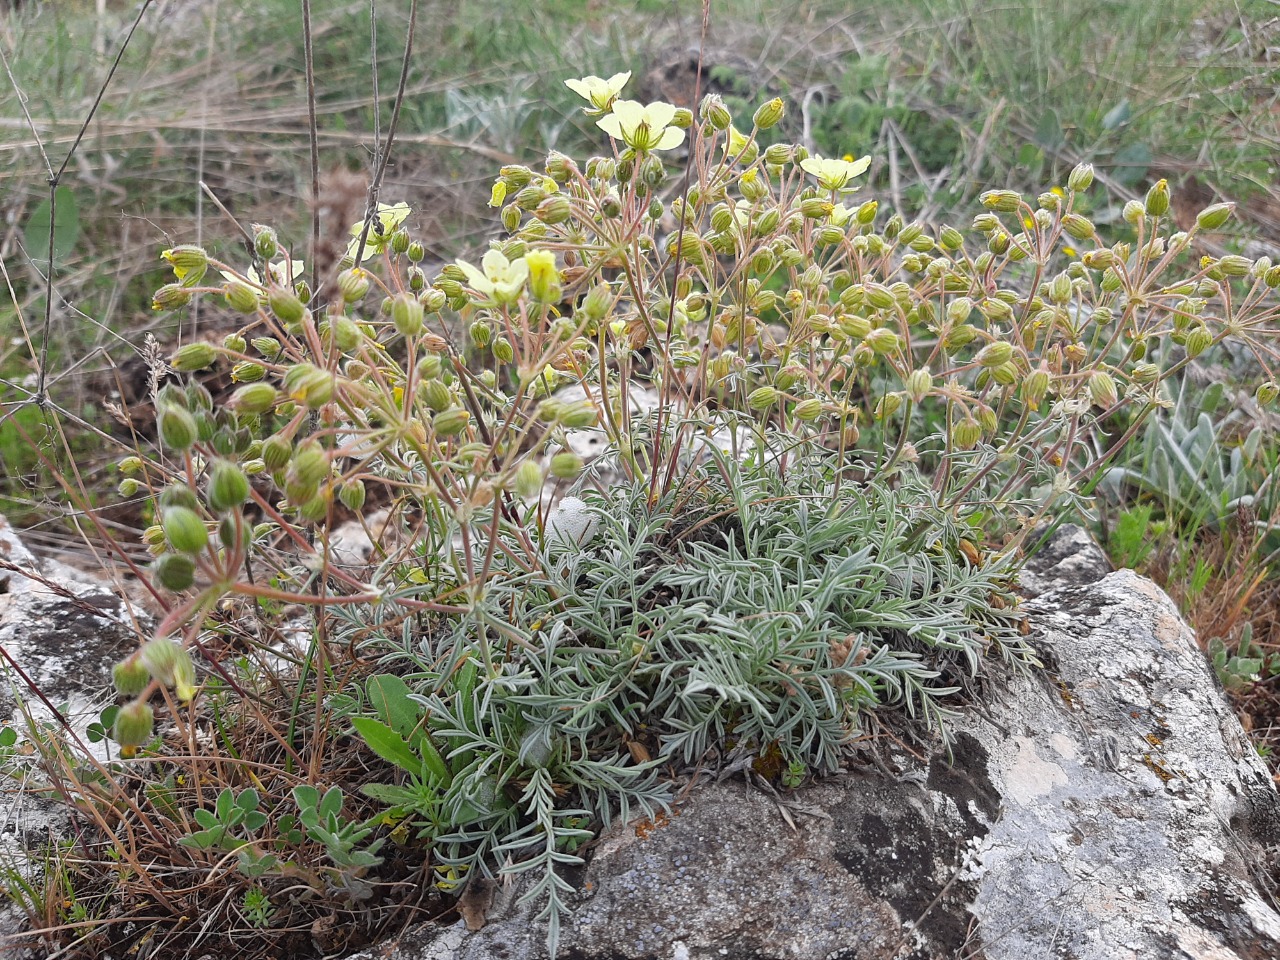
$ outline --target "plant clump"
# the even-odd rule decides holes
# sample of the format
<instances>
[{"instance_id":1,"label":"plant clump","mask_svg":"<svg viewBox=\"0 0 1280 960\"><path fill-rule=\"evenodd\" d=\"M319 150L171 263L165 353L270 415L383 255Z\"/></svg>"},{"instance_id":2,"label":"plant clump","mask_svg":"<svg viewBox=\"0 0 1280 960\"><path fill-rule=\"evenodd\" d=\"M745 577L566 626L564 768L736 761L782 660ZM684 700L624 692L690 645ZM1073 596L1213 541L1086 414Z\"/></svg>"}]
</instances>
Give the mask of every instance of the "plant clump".
<instances>
[{"instance_id":1,"label":"plant clump","mask_svg":"<svg viewBox=\"0 0 1280 960\"><path fill-rule=\"evenodd\" d=\"M154 293L155 310L178 309L200 296L239 320L224 340L179 347L169 362L184 378L157 391L157 449L122 462L121 495L151 497L151 585L166 611L146 645L116 668L118 758L74 790L116 844L136 858L147 834L181 837L181 870L235 869L244 916L268 933L311 919L318 899L398 920L395 884L409 876L448 896L476 876L532 874L553 950L569 887L563 873L602 824L663 810L684 770L737 755L788 785L836 769L898 712L937 730L997 666L1035 667L1013 587L1019 548L1037 523L1083 506L1092 481L1168 402L1168 384L1195 358L1226 342L1251 353L1263 372L1256 400L1274 404L1278 265L1237 256L1196 258L1197 234L1222 226L1232 209L1213 205L1185 232L1171 222L1165 181L1125 207L1123 235L1106 237L1087 217L1091 167L1037 197L990 189L971 224L931 228L858 193L873 159L820 157L769 136L786 108L772 99L742 123L712 94L693 110L620 98L629 75L571 81L602 134L600 153L582 161L553 152L542 167L503 166L490 195L504 233L477 257L429 268L407 204L376 204L352 231L329 301L273 228L255 225L246 256L222 259L193 244L164 251L175 279ZM342 561L332 546L344 518L368 527L377 508L383 530L367 565ZM234 387L216 399L202 379L210 369L229 375ZM153 902L173 905L160 873L144 880ZM587 462L584 436L605 452Z\"/></svg>"}]
</instances>

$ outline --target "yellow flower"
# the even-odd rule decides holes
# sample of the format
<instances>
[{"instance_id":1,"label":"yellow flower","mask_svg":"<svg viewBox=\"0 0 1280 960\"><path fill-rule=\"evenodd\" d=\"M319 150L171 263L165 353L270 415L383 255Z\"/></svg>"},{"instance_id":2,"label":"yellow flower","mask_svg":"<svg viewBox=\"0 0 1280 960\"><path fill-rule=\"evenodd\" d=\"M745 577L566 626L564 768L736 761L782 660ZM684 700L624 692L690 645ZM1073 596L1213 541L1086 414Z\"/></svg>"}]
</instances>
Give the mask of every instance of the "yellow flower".
<instances>
[{"instance_id":1,"label":"yellow flower","mask_svg":"<svg viewBox=\"0 0 1280 960\"><path fill-rule=\"evenodd\" d=\"M1064 245L1062 249L1065 254L1070 257L1074 257L1077 255L1077 251L1075 248L1068 245Z\"/></svg>"},{"instance_id":2,"label":"yellow flower","mask_svg":"<svg viewBox=\"0 0 1280 960\"><path fill-rule=\"evenodd\" d=\"M489 303L510 305L516 302L529 277L529 264L523 257L511 262L501 251L491 249L482 258L481 269L462 261L457 261L457 266L466 274L468 284Z\"/></svg>"},{"instance_id":3,"label":"yellow flower","mask_svg":"<svg viewBox=\"0 0 1280 960\"><path fill-rule=\"evenodd\" d=\"M536 300L542 303L551 303L558 302L562 296L561 284L555 256L552 252L545 250L535 250L529 252L524 259L528 270L530 291Z\"/></svg>"},{"instance_id":4,"label":"yellow flower","mask_svg":"<svg viewBox=\"0 0 1280 960\"><path fill-rule=\"evenodd\" d=\"M593 108L586 108L588 115L599 115L607 112L618 97L622 89L631 78L630 71L614 75L606 80L593 75L578 79L565 80L564 84L572 91L590 102Z\"/></svg>"},{"instance_id":5,"label":"yellow flower","mask_svg":"<svg viewBox=\"0 0 1280 960\"><path fill-rule=\"evenodd\" d=\"M395 204L386 204L379 202L377 206L377 212L369 228L361 258L361 262L384 250L392 235L412 212L406 201ZM360 242L360 237L364 230L364 220L352 225L350 231L352 238L346 252L346 259L353 262Z\"/></svg>"},{"instance_id":6,"label":"yellow flower","mask_svg":"<svg viewBox=\"0 0 1280 960\"><path fill-rule=\"evenodd\" d=\"M817 156L811 156L801 161L801 166L804 171L817 177L820 188L831 190L854 189L846 186L849 181L865 173L870 166L871 160L869 156L863 157L855 161L835 158L824 158Z\"/></svg>"},{"instance_id":7,"label":"yellow flower","mask_svg":"<svg viewBox=\"0 0 1280 960\"><path fill-rule=\"evenodd\" d=\"M1051 193L1061 198L1065 197L1065 192L1063 188L1059 186L1053 186L1050 190Z\"/></svg>"},{"instance_id":8,"label":"yellow flower","mask_svg":"<svg viewBox=\"0 0 1280 960\"><path fill-rule=\"evenodd\" d=\"M645 106L636 101L618 100L612 104L612 112L597 121L597 125L614 139L621 140L638 152L672 149L683 142L685 134L683 130L670 125L676 114L676 106L660 101Z\"/></svg>"}]
</instances>

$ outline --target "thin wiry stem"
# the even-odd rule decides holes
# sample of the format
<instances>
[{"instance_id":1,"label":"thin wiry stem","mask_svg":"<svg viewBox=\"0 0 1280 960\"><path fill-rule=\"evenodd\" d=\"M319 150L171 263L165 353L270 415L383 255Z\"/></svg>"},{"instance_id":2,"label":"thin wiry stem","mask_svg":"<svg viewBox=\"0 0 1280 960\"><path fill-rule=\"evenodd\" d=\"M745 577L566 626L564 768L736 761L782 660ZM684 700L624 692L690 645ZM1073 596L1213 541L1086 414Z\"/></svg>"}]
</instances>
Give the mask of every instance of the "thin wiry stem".
<instances>
[{"instance_id":1,"label":"thin wiry stem","mask_svg":"<svg viewBox=\"0 0 1280 960\"><path fill-rule=\"evenodd\" d=\"M313 290L313 296L319 293L322 280L316 272L315 258L320 245L319 161L317 120L311 9L310 0L302 0L304 56L307 96L311 191L311 241L308 261L311 265Z\"/></svg>"},{"instance_id":2,"label":"thin wiry stem","mask_svg":"<svg viewBox=\"0 0 1280 960\"><path fill-rule=\"evenodd\" d=\"M377 207L377 199L392 147L405 94L414 41L419 0L411 0L406 42L392 115L384 142L375 158L375 172L369 191L364 223L357 246L354 262L358 267L361 262L368 235ZM375 102L375 131L377 128L377 106Z\"/></svg>"},{"instance_id":3,"label":"thin wiry stem","mask_svg":"<svg viewBox=\"0 0 1280 960\"><path fill-rule=\"evenodd\" d=\"M51 326L54 280L54 259L57 187L93 119L143 17L151 5L152 0L143 0L134 21L122 42L115 58L61 165L54 171L26 106L25 98L18 87L6 57L4 65L48 171L49 201L49 228L47 240L47 256L45 309L37 374L37 387L33 402L42 408L47 400L46 389L48 344ZM0 58L5 57L0 47Z\"/></svg>"}]
</instances>

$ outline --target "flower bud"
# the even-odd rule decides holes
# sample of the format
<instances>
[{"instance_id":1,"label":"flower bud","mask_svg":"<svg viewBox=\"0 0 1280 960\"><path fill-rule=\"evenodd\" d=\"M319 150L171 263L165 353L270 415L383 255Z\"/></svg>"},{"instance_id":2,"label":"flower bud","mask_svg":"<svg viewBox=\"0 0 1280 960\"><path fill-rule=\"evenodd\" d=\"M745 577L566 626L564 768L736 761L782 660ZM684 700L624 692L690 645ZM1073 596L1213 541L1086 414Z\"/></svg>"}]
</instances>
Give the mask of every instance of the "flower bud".
<instances>
[{"instance_id":1,"label":"flower bud","mask_svg":"<svg viewBox=\"0 0 1280 960\"><path fill-rule=\"evenodd\" d=\"M1032 409L1038 409L1047 394L1050 383L1050 373L1044 369L1037 369L1030 372L1024 380L1020 391L1021 399L1026 406Z\"/></svg>"},{"instance_id":2,"label":"flower bud","mask_svg":"<svg viewBox=\"0 0 1280 960\"><path fill-rule=\"evenodd\" d=\"M1140 363L1134 366L1130 374L1132 381L1141 385L1149 385L1155 382L1160 378L1161 370L1157 364L1151 363Z\"/></svg>"},{"instance_id":3,"label":"flower bud","mask_svg":"<svg viewBox=\"0 0 1280 960\"><path fill-rule=\"evenodd\" d=\"M906 383L906 391L913 403L918 404L922 402L932 389L933 385L933 378L928 368L921 368L912 372L908 377Z\"/></svg>"},{"instance_id":4,"label":"flower bud","mask_svg":"<svg viewBox=\"0 0 1280 960\"><path fill-rule=\"evenodd\" d=\"M423 330L424 312L423 306L416 297L406 293L402 293L393 298L391 309L391 316L392 322L397 332L406 337L412 337L418 335Z\"/></svg>"},{"instance_id":5,"label":"flower bud","mask_svg":"<svg viewBox=\"0 0 1280 960\"><path fill-rule=\"evenodd\" d=\"M241 506L249 496L250 486L247 478L242 470L233 463L226 461L219 461L211 471L207 491L207 502L212 511L222 513Z\"/></svg>"},{"instance_id":6,"label":"flower bud","mask_svg":"<svg viewBox=\"0 0 1280 960\"><path fill-rule=\"evenodd\" d=\"M177 506L165 509L162 524L167 541L173 549L181 553L194 554L204 549L208 542L208 532L202 519L192 510L185 507Z\"/></svg>"},{"instance_id":7,"label":"flower bud","mask_svg":"<svg viewBox=\"0 0 1280 960\"><path fill-rule=\"evenodd\" d=\"M1075 192L1082 192L1089 189L1094 179L1094 170L1092 164L1082 163L1074 167L1068 177L1068 188Z\"/></svg>"},{"instance_id":8,"label":"flower bud","mask_svg":"<svg viewBox=\"0 0 1280 960\"><path fill-rule=\"evenodd\" d=\"M612 305L613 299L607 284L599 283L591 288L583 299L579 308L585 317L594 322L599 322L605 317Z\"/></svg>"},{"instance_id":9,"label":"flower bud","mask_svg":"<svg viewBox=\"0 0 1280 960\"><path fill-rule=\"evenodd\" d=\"M1118 402L1117 388L1114 380L1110 374L1100 370L1095 372L1089 377L1088 388L1089 394L1093 404L1105 410L1110 409Z\"/></svg>"},{"instance_id":10,"label":"flower bud","mask_svg":"<svg viewBox=\"0 0 1280 960\"><path fill-rule=\"evenodd\" d=\"M470 421L470 415L468 411L460 407L455 407L435 414L433 418L433 426L437 434L443 436L455 436L463 432L467 427Z\"/></svg>"},{"instance_id":11,"label":"flower bud","mask_svg":"<svg viewBox=\"0 0 1280 960\"><path fill-rule=\"evenodd\" d=\"M1268 406L1276 401L1277 397L1280 397L1280 385L1275 381L1265 381L1258 386L1255 396L1257 403L1262 407Z\"/></svg>"},{"instance_id":12,"label":"flower bud","mask_svg":"<svg viewBox=\"0 0 1280 960\"><path fill-rule=\"evenodd\" d=\"M1090 239L1095 233L1095 226L1090 220L1083 216L1073 213L1068 213L1062 217L1063 229L1068 235L1078 240Z\"/></svg>"},{"instance_id":13,"label":"flower bud","mask_svg":"<svg viewBox=\"0 0 1280 960\"><path fill-rule=\"evenodd\" d=\"M1046 294L1049 300L1053 303L1060 306L1070 302L1073 290L1071 278L1067 273L1063 272L1055 276L1048 284Z\"/></svg>"},{"instance_id":14,"label":"flower bud","mask_svg":"<svg viewBox=\"0 0 1280 960\"><path fill-rule=\"evenodd\" d=\"M803 216L809 219L823 219L830 216L834 209L834 204L829 201L819 197L811 197L800 201L799 208Z\"/></svg>"},{"instance_id":15,"label":"flower bud","mask_svg":"<svg viewBox=\"0 0 1280 960\"><path fill-rule=\"evenodd\" d=\"M962 450L972 449L980 441L982 434L982 429L979 423L971 417L967 416L965 418L954 423L951 430L951 440L955 447Z\"/></svg>"},{"instance_id":16,"label":"flower bud","mask_svg":"<svg viewBox=\"0 0 1280 960\"><path fill-rule=\"evenodd\" d=\"M523 462L517 470L515 474L513 485L517 495L525 499L531 499L539 494L543 485L543 471L541 465L534 460L530 459Z\"/></svg>"},{"instance_id":17,"label":"flower bud","mask_svg":"<svg viewBox=\"0 0 1280 960\"><path fill-rule=\"evenodd\" d=\"M119 696L136 697L147 687L151 680L151 674L136 656L115 664L112 669L113 682Z\"/></svg>"},{"instance_id":18,"label":"flower bud","mask_svg":"<svg viewBox=\"0 0 1280 960\"><path fill-rule=\"evenodd\" d=\"M274 286L269 289L267 297L268 306L277 319L287 327L300 323L305 315L306 309L301 299L292 290L279 286Z\"/></svg>"},{"instance_id":19,"label":"flower bud","mask_svg":"<svg viewBox=\"0 0 1280 960\"><path fill-rule=\"evenodd\" d=\"M429 408L435 412L440 412L447 409L453 405L453 396L447 386L438 379L433 379L423 383L422 394L423 398Z\"/></svg>"},{"instance_id":20,"label":"flower bud","mask_svg":"<svg viewBox=\"0 0 1280 960\"><path fill-rule=\"evenodd\" d=\"M193 372L205 369L213 364L218 355L217 349L211 344L200 342L185 345L177 350L171 357L169 362L173 369L182 372Z\"/></svg>"},{"instance_id":21,"label":"flower bud","mask_svg":"<svg viewBox=\"0 0 1280 960\"><path fill-rule=\"evenodd\" d=\"M779 398L779 392L775 387L766 385L753 390L747 397L747 404L750 409L760 411L765 410L772 406Z\"/></svg>"},{"instance_id":22,"label":"flower bud","mask_svg":"<svg viewBox=\"0 0 1280 960\"><path fill-rule=\"evenodd\" d=\"M558 413L558 422L569 429L583 429L595 426L598 420L598 413L594 404L588 400L564 405Z\"/></svg>"},{"instance_id":23,"label":"flower bud","mask_svg":"<svg viewBox=\"0 0 1280 960\"><path fill-rule=\"evenodd\" d=\"M897 352L901 347L901 339L897 334L887 328L879 328L870 331L864 339L864 345L869 347L875 354L888 355Z\"/></svg>"},{"instance_id":24,"label":"flower bud","mask_svg":"<svg viewBox=\"0 0 1280 960\"><path fill-rule=\"evenodd\" d=\"M255 312L259 307L261 302L257 291L243 282L231 281L224 286L224 300L229 308L239 313L246 314Z\"/></svg>"},{"instance_id":25,"label":"flower bud","mask_svg":"<svg viewBox=\"0 0 1280 960\"><path fill-rule=\"evenodd\" d=\"M902 398L901 393L888 393L880 398L873 411L873 419L877 421L884 421L891 418L901 406Z\"/></svg>"},{"instance_id":26,"label":"flower bud","mask_svg":"<svg viewBox=\"0 0 1280 960\"><path fill-rule=\"evenodd\" d=\"M1014 348L1010 343L999 341L987 343L976 355L975 360L980 366L991 369L999 366L1010 361L1014 355Z\"/></svg>"},{"instance_id":27,"label":"flower bud","mask_svg":"<svg viewBox=\"0 0 1280 960\"><path fill-rule=\"evenodd\" d=\"M263 441L261 456L266 467L271 470L278 470L287 465L292 455L293 447L288 439L279 435L274 435Z\"/></svg>"},{"instance_id":28,"label":"flower bud","mask_svg":"<svg viewBox=\"0 0 1280 960\"><path fill-rule=\"evenodd\" d=\"M274 260L278 252L278 239L275 230L267 226L253 223L252 227L254 234L254 250L256 255L266 261Z\"/></svg>"},{"instance_id":29,"label":"flower bud","mask_svg":"<svg viewBox=\"0 0 1280 960\"><path fill-rule=\"evenodd\" d=\"M286 394L290 399L311 409L323 406L332 399L335 388L335 377L327 371L308 363L300 363L290 368L286 373L282 384Z\"/></svg>"},{"instance_id":30,"label":"flower bud","mask_svg":"<svg viewBox=\"0 0 1280 960\"><path fill-rule=\"evenodd\" d=\"M175 283L162 286L153 294L152 309L158 311L177 309L185 305L191 300L192 292L180 284Z\"/></svg>"},{"instance_id":31,"label":"flower bud","mask_svg":"<svg viewBox=\"0 0 1280 960\"><path fill-rule=\"evenodd\" d=\"M767 164L773 166L780 166L791 161L792 157L792 147L787 144L778 143L770 145L764 152L764 157Z\"/></svg>"},{"instance_id":32,"label":"flower bud","mask_svg":"<svg viewBox=\"0 0 1280 960\"><path fill-rule=\"evenodd\" d=\"M1115 254L1105 247L1085 252L1081 259L1086 268L1103 270L1114 266L1117 261Z\"/></svg>"},{"instance_id":33,"label":"flower bud","mask_svg":"<svg viewBox=\"0 0 1280 960\"><path fill-rule=\"evenodd\" d=\"M195 245L184 244L162 252L161 257L171 264L177 277L184 286L193 286L199 283L205 274L209 263L208 255L204 249Z\"/></svg>"},{"instance_id":34,"label":"flower bud","mask_svg":"<svg viewBox=\"0 0 1280 960\"><path fill-rule=\"evenodd\" d=\"M492 349L494 357L500 362L506 364L513 362L514 358L514 348L510 341L504 337L500 337L493 342Z\"/></svg>"},{"instance_id":35,"label":"flower bud","mask_svg":"<svg viewBox=\"0 0 1280 960\"><path fill-rule=\"evenodd\" d=\"M1122 218L1128 223L1135 226L1140 223L1145 215L1146 211L1142 202L1137 200L1129 200L1124 206L1122 212Z\"/></svg>"},{"instance_id":36,"label":"flower bud","mask_svg":"<svg viewBox=\"0 0 1280 960\"><path fill-rule=\"evenodd\" d=\"M1193 358L1198 356L1212 345L1214 339L1212 334L1204 325L1198 325L1187 332L1184 346L1188 356Z\"/></svg>"},{"instance_id":37,"label":"flower bud","mask_svg":"<svg viewBox=\"0 0 1280 960\"><path fill-rule=\"evenodd\" d=\"M776 125L783 117L785 110L784 101L780 98L775 98L758 107L753 117L754 124L760 130L768 129Z\"/></svg>"},{"instance_id":38,"label":"flower bud","mask_svg":"<svg viewBox=\"0 0 1280 960\"><path fill-rule=\"evenodd\" d=\"M147 703L135 700L120 708L116 715L111 736L122 749L120 754L127 759L136 755L136 748L145 744L151 739L154 727L154 713L152 707Z\"/></svg>"},{"instance_id":39,"label":"flower bud","mask_svg":"<svg viewBox=\"0 0 1280 960\"><path fill-rule=\"evenodd\" d=\"M338 497L342 504L353 512L359 513L365 502L367 493L364 482L359 479L351 479L342 483L338 491Z\"/></svg>"},{"instance_id":40,"label":"flower bud","mask_svg":"<svg viewBox=\"0 0 1280 960\"><path fill-rule=\"evenodd\" d=\"M584 464L581 457L570 451L562 451L552 456L550 464L550 474L558 479L569 480L576 478L583 468Z\"/></svg>"},{"instance_id":41,"label":"flower bud","mask_svg":"<svg viewBox=\"0 0 1280 960\"><path fill-rule=\"evenodd\" d=\"M1216 203L1202 210L1197 216L1197 226L1206 230L1215 230L1223 226L1231 218L1235 205L1231 203Z\"/></svg>"},{"instance_id":42,"label":"flower bud","mask_svg":"<svg viewBox=\"0 0 1280 960\"><path fill-rule=\"evenodd\" d=\"M159 434L165 447L176 452L187 450L197 440L197 425L191 413L184 408L174 404L162 404L157 420Z\"/></svg>"},{"instance_id":43,"label":"flower bud","mask_svg":"<svg viewBox=\"0 0 1280 960\"><path fill-rule=\"evenodd\" d=\"M1017 210L1022 198L1018 193L1008 190L993 190L982 193L979 200L988 209L1000 212L1012 212Z\"/></svg>"},{"instance_id":44,"label":"flower bud","mask_svg":"<svg viewBox=\"0 0 1280 960\"><path fill-rule=\"evenodd\" d=\"M493 336L493 327L485 320L478 319L471 323L468 330L471 341L476 348L481 350L487 347L491 341Z\"/></svg>"},{"instance_id":45,"label":"flower bud","mask_svg":"<svg viewBox=\"0 0 1280 960\"><path fill-rule=\"evenodd\" d=\"M338 289L345 303L355 303L361 300L369 291L371 284L368 272L358 267L353 267L342 271L339 275L337 281Z\"/></svg>"},{"instance_id":46,"label":"flower bud","mask_svg":"<svg viewBox=\"0 0 1280 960\"><path fill-rule=\"evenodd\" d=\"M158 557L153 566L156 581L165 589L174 592L180 592L190 588L194 582L195 565L192 556L174 553L165 553Z\"/></svg>"},{"instance_id":47,"label":"flower bud","mask_svg":"<svg viewBox=\"0 0 1280 960\"><path fill-rule=\"evenodd\" d=\"M271 410L275 403L278 395L276 388L265 382L251 382L237 389L232 395L228 402L230 409L241 415L261 415Z\"/></svg>"},{"instance_id":48,"label":"flower bud","mask_svg":"<svg viewBox=\"0 0 1280 960\"><path fill-rule=\"evenodd\" d=\"M155 680L167 686L173 685L182 664L190 664L190 657L185 648L171 639L159 638L148 641L142 648L138 657L141 663Z\"/></svg>"},{"instance_id":49,"label":"flower bud","mask_svg":"<svg viewBox=\"0 0 1280 960\"><path fill-rule=\"evenodd\" d=\"M1240 277L1248 276L1252 270L1253 264L1249 258L1237 255L1226 255L1219 259L1216 264L1225 276Z\"/></svg>"},{"instance_id":50,"label":"flower bud","mask_svg":"<svg viewBox=\"0 0 1280 960\"><path fill-rule=\"evenodd\" d=\"M1007 362L994 368L990 371L992 379L1000 386L1010 386L1016 382L1019 372L1016 365L1012 362Z\"/></svg>"},{"instance_id":51,"label":"flower bud","mask_svg":"<svg viewBox=\"0 0 1280 960\"><path fill-rule=\"evenodd\" d=\"M713 94L707 94L702 100L699 110L700 116L709 123L714 131L723 131L728 129L732 122L732 117L720 96Z\"/></svg>"},{"instance_id":52,"label":"flower bud","mask_svg":"<svg viewBox=\"0 0 1280 960\"><path fill-rule=\"evenodd\" d=\"M289 474L302 485L314 487L330 475L330 463L327 453L317 440L310 438L299 445L289 466Z\"/></svg>"},{"instance_id":53,"label":"flower bud","mask_svg":"<svg viewBox=\"0 0 1280 960\"><path fill-rule=\"evenodd\" d=\"M571 203L568 197L562 194L554 194L541 201L532 211L532 215L541 222L554 225L566 222L571 218L573 212Z\"/></svg>"},{"instance_id":54,"label":"flower bud","mask_svg":"<svg viewBox=\"0 0 1280 960\"><path fill-rule=\"evenodd\" d=\"M1168 211L1170 202L1168 183L1166 179L1160 179L1150 188L1143 204L1146 214L1154 217L1162 215Z\"/></svg>"}]
</instances>

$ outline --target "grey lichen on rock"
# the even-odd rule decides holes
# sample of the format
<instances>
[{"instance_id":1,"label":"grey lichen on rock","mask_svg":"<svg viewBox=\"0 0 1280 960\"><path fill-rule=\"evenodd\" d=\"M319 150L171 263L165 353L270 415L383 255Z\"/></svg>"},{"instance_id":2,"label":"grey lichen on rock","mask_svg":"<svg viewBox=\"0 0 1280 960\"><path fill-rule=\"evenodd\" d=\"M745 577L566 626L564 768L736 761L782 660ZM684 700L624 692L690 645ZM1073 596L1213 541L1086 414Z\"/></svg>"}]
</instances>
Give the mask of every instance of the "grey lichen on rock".
<instances>
[{"instance_id":1,"label":"grey lichen on rock","mask_svg":"<svg viewBox=\"0 0 1280 960\"><path fill-rule=\"evenodd\" d=\"M600 841L579 877L575 914L562 931L560 956L585 960L788 958L1031 960L1050 957L1077 960L1253 960L1280 957L1280 917L1270 892L1270 857L1280 806L1272 781L1218 688L1194 637L1166 594L1129 571L1108 574L1105 559L1089 539L1069 529L1037 570L1028 611L1048 669L1035 675L1014 676L956 725L951 747L920 763L902 750L892 756L895 774L857 772L775 798L739 781L696 785L674 815L662 822L618 826ZM390 960L513 960L545 956L543 930L512 889L499 891L482 930L425 925L359 958Z\"/></svg>"}]
</instances>

